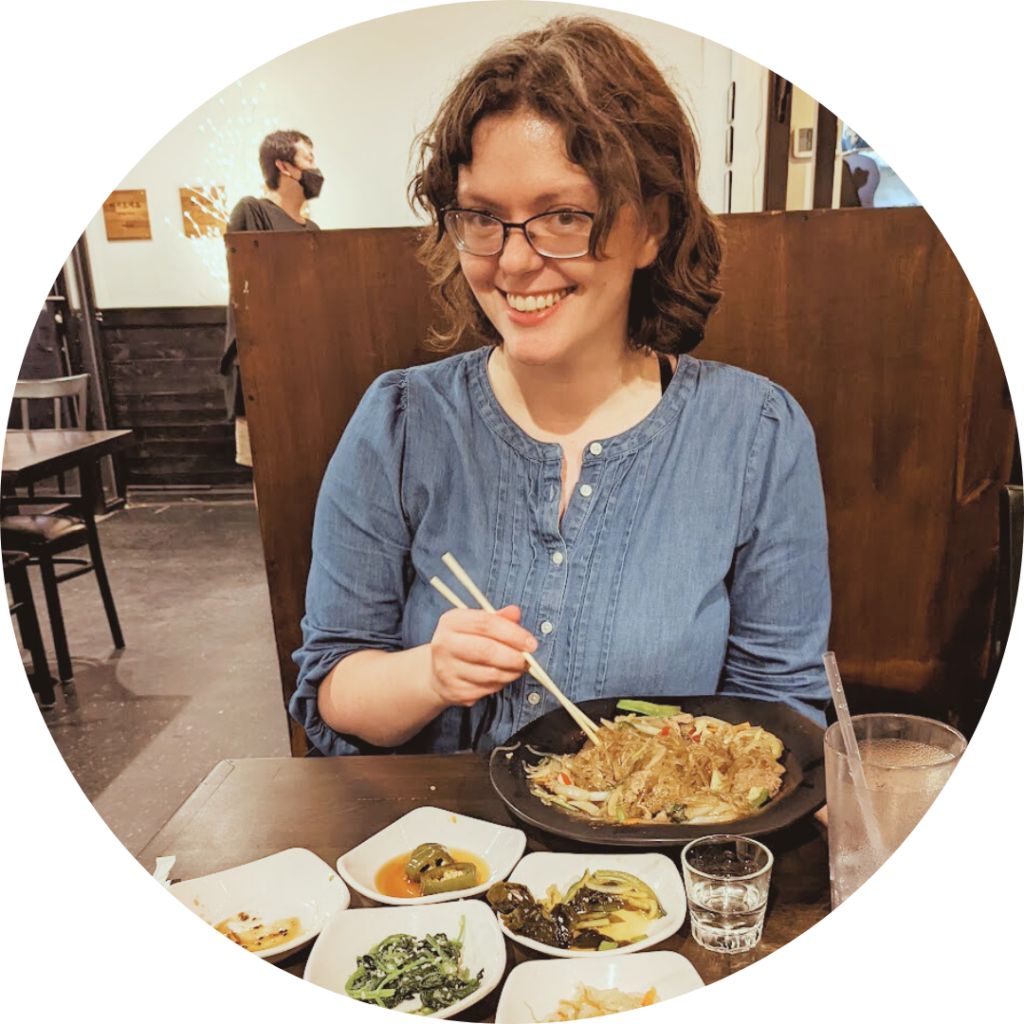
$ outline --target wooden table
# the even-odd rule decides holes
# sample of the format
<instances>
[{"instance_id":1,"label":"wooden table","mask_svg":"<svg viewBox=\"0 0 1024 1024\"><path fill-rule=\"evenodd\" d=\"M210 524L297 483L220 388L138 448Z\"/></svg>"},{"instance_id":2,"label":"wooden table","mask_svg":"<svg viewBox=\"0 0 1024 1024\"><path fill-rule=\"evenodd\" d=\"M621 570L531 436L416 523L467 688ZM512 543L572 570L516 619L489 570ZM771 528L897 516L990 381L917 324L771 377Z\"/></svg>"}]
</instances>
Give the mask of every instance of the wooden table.
<instances>
[{"instance_id":1,"label":"wooden table","mask_svg":"<svg viewBox=\"0 0 1024 1024\"><path fill-rule=\"evenodd\" d=\"M99 459L133 444L132 430L85 431L81 430L53 430L7 431L4 447L0 491L3 495L3 515L28 514L33 507L47 504L60 506L70 515L81 518L86 527L92 568L96 575L115 646L124 648L124 640L103 561L95 515L102 513L104 504L99 471ZM60 680L64 685L73 682L73 668L56 591L59 581L90 569L83 567L56 579L51 574L51 589L47 590L47 575L43 577L47 598ZM21 497L16 492L16 487L33 484L73 469L77 470L79 493ZM52 681L32 683L48 700Z\"/></svg>"},{"instance_id":2,"label":"wooden table","mask_svg":"<svg viewBox=\"0 0 1024 1024\"><path fill-rule=\"evenodd\" d=\"M85 431L77 430L50 430L22 431L12 430L7 432L4 447L2 469L2 484L5 491L66 472L74 468L85 469L96 464L101 457L129 446L133 442L132 430ZM93 473L82 471L83 498L87 496L86 489L93 487Z\"/></svg>"},{"instance_id":3,"label":"wooden table","mask_svg":"<svg viewBox=\"0 0 1024 1024\"><path fill-rule=\"evenodd\" d=\"M533 830L512 816L490 785L486 756L474 754L229 760L218 764L137 858L152 873L157 856L176 855L171 879L189 879L242 864L296 846L308 848L333 867L340 856L416 807L433 805L524 830L527 836L527 851L591 851L596 849ZM674 950L689 958L706 984L719 980L783 946L826 915L830 906L827 844L823 828L811 818L767 837L775 859L763 940L751 954L714 954L699 947L690 936L687 922L678 934L652 948ZM493 1021L501 985L487 997L466 1011L461 1020ZM281 968L301 977L310 946L279 963ZM507 970L537 955L509 941ZM351 907L377 905L353 891ZM679 847L661 847L661 851L678 863Z\"/></svg>"}]
</instances>

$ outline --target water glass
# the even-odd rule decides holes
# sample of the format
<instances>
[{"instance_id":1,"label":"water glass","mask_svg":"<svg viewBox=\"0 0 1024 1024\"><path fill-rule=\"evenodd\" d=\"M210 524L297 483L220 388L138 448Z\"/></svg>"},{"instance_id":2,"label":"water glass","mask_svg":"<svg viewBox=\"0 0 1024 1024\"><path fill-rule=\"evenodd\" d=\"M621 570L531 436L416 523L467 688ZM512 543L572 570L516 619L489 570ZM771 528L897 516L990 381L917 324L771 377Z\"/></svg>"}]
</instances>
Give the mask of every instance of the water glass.
<instances>
[{"instance_id":1,"label":"water glass","mask_svg":"<svg viewBox=\"0 0 1024 1024\"><path fill-rule=\"evenodd\" d=\"M864 770L867 792L855 785L839 724L834 722L825 733L826 784L832 908L837 907L868 879L899 846L924 815L952 773L967 745L962 733L940 722L917 716L893 714L867 714L851 718Z\"/></svg>"},{"instance_id":2,"label":"water glass","mask_svg":"<svg viewBox=\"0 0 1024 1024\"><path fill-rule=\"evenodd\" d=\"M692 841L682 850L681 861L693 937L703 948L724 953L738 953L752 950L761 939L773 860L771 850L755 840L736 835L713 835Z\"/></svg>"}]
</instances>

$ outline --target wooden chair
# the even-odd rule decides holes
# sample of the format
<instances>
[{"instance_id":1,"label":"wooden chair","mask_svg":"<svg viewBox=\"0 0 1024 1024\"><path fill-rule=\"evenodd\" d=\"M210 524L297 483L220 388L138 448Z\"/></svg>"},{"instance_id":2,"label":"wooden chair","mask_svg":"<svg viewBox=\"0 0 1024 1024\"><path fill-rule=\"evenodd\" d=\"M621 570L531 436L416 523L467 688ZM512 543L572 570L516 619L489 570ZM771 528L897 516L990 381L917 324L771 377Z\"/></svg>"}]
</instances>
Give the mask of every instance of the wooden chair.
<instances>
[{"instance_id":1,"label":"wooden chair","mask_svg":"<svg viewBox=\"0 0 1024 1024\"><path fill-rule=\"evenodd\" d=\"M59 584L90 572L95 573L115 647L121 650L125 645L103 560L95 520L95 510L78 494L67 493L62 480L59 497L5 495L3 501L3 515L0 519L0 541L5 550L24 552L40 570L52 630L59 677L64 685L74 680L58 589ZM36 381L18 381L14 397L20 409L22 425L31 424L29 402L39 400L53 403L54 427L40 429L85 429L88 374ZM62 410L66 400L72 407L75 423L66 425ZM24 505L51 506L50 510L24 515ZM69 552L87 546L91 557L67 557ZM56 571L58 564L76 567L60 575ZM51 508L56 500L60 504L58 509Z\"/></svg>"},{"instance_id":2,"label":"wooden chair","mask_svg":"<svg viewBox=\"0 0 1024 1024\"><path fill-rule=\"evenodd\" d=\"M14 392L15 408L20 417L20 430L33 429L30 422L31 402L35 400L46 400L52 402L53 420L53 429L86 429L89 374L84 373L65 377L36 380L18 380ZM72 423L65 423L64 406L70 407Z\"/></svg>"},{"instance_id":3,"label":"wooden chair","mask_svg":"<svg viewBox=\"0 0 1024 1024\"><path fill-rule=\"evenodd\" d=\"M88 405L88 373L56 378L20 380L15 383L13 417L16 422L12 429L28 430L39 429L86 429ZM66 484L64 474L58 474L58 494L66 494ZM30 497L34 496L35 486L30 484L27 489Z\"/></svg>"},{"instance_id":4,"label":"wooden chair","mask_svg":"<svg viewBox=\"0 0 1024 1024\"><path fill-rule=\"evenodd\" d=\"M5 580L10 589L9 611L11 615L16 616L22 644L30 654L33 670L29 680L33 689L39 694L40 706L45 710L52 709L55 703L55 693L27 572L29 557L26 553L3 551L2 556Z\"/></svg>"}]
</instances>

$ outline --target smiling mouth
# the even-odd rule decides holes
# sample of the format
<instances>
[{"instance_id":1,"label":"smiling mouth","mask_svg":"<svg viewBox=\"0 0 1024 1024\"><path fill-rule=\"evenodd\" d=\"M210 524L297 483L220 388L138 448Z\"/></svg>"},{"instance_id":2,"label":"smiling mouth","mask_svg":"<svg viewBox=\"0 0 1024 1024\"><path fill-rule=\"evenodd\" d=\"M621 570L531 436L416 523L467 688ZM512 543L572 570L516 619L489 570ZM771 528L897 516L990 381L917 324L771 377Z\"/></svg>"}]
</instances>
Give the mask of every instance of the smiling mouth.
<instances>
[{"instance_id":1,"label":"smiling mouth","mask_svg":"<svg viewBox=\"0 0 1024 1024\"><path fill-rule=\"evenodd\" d=\"M523 295L503 292L506 301L511 308L519 312L529 312L540 311L554 306L572 292L575 288L567 288L547 293Z\"/></svg>"}]
</instances>

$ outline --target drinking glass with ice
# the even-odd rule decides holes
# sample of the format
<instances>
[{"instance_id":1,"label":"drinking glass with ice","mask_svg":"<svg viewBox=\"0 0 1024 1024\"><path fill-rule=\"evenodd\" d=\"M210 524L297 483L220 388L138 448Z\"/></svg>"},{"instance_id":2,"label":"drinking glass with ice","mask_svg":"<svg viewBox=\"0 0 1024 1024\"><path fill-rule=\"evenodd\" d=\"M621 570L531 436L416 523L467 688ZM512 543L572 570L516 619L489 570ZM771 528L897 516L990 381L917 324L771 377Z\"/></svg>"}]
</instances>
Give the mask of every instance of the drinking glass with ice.
<instances>
[{"instance_id":1,"label":"drinking glass with ice","mask_svg":"<svg viewBox=\"0 0 1024 1024\"><path fill-rule=\"evenodd\" d=\"M832 908L843 902L881 866L916 826L948 780L967 745L963 735L948 725L919 716L888 714L868 714L851 718L863 768L866 790L862 791L855 781L838 722L830 726L825 734L826 785Z\"/></svg>"}]
</instances>

